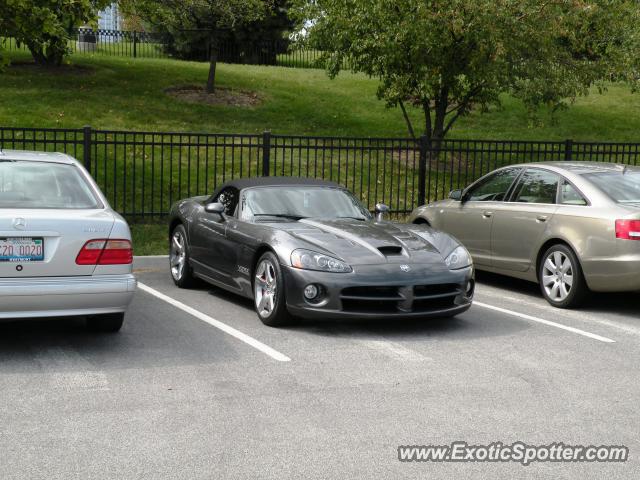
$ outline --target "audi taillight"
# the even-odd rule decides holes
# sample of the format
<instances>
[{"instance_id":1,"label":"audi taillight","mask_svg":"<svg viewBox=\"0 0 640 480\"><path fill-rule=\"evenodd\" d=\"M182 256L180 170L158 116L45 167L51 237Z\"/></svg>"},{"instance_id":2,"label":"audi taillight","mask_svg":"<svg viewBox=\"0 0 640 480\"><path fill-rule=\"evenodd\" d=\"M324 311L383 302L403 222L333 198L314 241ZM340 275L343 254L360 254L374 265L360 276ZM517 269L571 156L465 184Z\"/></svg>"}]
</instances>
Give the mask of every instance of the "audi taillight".
<instances>
[{"instance_id":1,"label":"audi taillight","mask_svg":"<svg viewBox=\"0 0 640 480\"><path fill-rule=\"evenodd\" d=\"M81 265L114 265L131 264L133 260L133 253L131 241L123 239L95 239L86 242L78 254L76 260L76 264Z\"/></svg>"},{"instance_id":2,"label":"audi taillight","mask_svg":"<svg viewBox=\"0 0 640 480\"><path fill-rule=\"evenodd\" d=\"M620 239L633 240L640 240L640 220L616 220L616 238Z\"/></svg>"}]
</instances>

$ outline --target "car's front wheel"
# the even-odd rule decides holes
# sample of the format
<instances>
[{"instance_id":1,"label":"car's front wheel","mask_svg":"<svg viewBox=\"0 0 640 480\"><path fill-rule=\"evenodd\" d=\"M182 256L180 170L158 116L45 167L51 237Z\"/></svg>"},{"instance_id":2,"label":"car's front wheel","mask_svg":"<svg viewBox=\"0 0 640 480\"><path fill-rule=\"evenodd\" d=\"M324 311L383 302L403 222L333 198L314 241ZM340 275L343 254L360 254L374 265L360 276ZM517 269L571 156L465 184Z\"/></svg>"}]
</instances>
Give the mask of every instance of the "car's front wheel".
<instances>
[{"instance_id":1,"label":"car's front wheel","mask_svg":"<svg viewBox=\"0 0 640 480\"><path fill-rule=\"evenodd\" d=\"M179 288L188 288L193 286L196 282L189 264L189 250L186 233L184 226L180 224L174 228L171 234L169 250L170 250L169 258L171 275L174 282Z\"/></svg>"},{"instance_id":2,"label":"car's front wheel","mask_svg":"<svg viewBox=\"0 0 640 480\"><path fill-rule=\"evenodd\" d=\"M588 293L588 288L584 279L580 264L575 254L567 245L558 244L550 247L543 255L539 267L538 276L543 296L552 305L559 308L573 308L580 305Z\"/></svg>"},{"instance_id":3,"label":"car's front wheel","mask_svg":"<svg viewBox=\"0 0 640 480\"><path fill-rule=\"evenodd\" d=\"M292 322L292 318L287 309L283 275L277 257L271 252L266 252L261 256L256 265L254 272L254 301L255 309L261 321L266 325L274 327L284 326Z\"/></svg>"},{"instance_id":4,"label":"car's front wheel","mask_svg":"<svg viewBox=\"0 0 640 480\"><path fill-rule=\"evenodd\" d=\"M119 313L114 313L97 315L87 318L87 326L89 330L104 333L113 333L117 332L122 328L124 320L124 311Z\"/></svg>"}]
</instances>

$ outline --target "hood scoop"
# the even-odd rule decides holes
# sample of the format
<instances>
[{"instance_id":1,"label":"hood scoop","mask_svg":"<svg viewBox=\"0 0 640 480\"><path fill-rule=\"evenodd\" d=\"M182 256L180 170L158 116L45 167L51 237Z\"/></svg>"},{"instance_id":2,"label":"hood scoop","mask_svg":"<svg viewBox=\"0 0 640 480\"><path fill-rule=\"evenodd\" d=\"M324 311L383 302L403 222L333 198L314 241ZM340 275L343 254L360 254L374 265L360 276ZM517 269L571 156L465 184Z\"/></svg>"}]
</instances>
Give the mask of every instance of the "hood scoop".
<instances>
[{"instance_id":1,"label":"hood scoop","mask_svg":"<svg viewBox=\"0 0 640 480\"><path fill-rule=\"evenodd\" d=\"M401 256L403 253L403 248L399 246L380 246L382 247L378 247L378 249L383 255L387 257L390 256Z\"/></svg>"}]
</instances>

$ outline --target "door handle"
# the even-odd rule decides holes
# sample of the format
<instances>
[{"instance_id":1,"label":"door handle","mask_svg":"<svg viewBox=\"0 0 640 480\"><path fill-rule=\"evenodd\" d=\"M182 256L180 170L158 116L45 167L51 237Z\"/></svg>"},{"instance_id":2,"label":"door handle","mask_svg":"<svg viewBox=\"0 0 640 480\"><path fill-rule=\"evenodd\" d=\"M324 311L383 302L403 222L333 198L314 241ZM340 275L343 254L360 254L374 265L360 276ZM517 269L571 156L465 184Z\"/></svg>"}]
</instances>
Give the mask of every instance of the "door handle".
<instances>
[{"instance_id":1,"label":"door handle","mask_svg":"<svg viewBox=\"0 0 640 480\"><path fill-rule=\"evenodd\" d=\"M545 222L548 218L548 216L544 215L539 215L536 217L537 221L541 222Z\"/></svg>"},{"instance_id":2,"label":"door handle","mask_svg":"<svg viewBox=\"0 0 640 480\"><path fill-rule=\"evenodd\" d=\"M482 214L483 217L486 218L491 218L493 216L493 212L491 211L484 211Z\"/></svg>"}]
</instances>

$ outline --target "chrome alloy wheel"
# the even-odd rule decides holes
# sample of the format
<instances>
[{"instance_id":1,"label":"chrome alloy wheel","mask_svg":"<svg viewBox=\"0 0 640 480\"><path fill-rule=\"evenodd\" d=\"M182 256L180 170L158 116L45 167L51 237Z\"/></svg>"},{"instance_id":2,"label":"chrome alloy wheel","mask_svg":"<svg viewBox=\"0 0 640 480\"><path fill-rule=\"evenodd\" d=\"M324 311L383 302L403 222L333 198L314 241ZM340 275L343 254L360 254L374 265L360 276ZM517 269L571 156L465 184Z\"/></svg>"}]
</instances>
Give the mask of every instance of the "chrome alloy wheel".
<instances>
[{"instance_id":1,"label":"chrome alloy wheel","mask_svg":"<svg viewBox=\"0 0 640 480\"><path fill-rule=\"evenodd\" d=\"M543 286L547 295L552 301L561 302L567 298L571 290L573 283L573 267L570 258L562 252L558 251L552 251L546 258L543 265L542 278Z\"/></svg>"},{"instance_id":2,"label":"chrome alloy wheel","mask_svg":"<svg viewBox=\"0 0 640 480\"><path fill-rule=\"evenodd\" d=\"M277 282L275 268L271 261L265 259L260 262L256 270L254 285L254 293L256 308L260 317L265 318L269 317L273 312L276 306Z\"/></svg>"},{"instance_id":3,"label":"chrome alloy wheel","mask_svg":"<svg viewBox=\"0 0 640 480\"><path fill-rule=\"evenodd\" d=\"M176 231L172 237L170 251L170 265L172 277L177 281L181 280L184 274L186 259L186 254L185 239L181 231Z\"/></svg>"}]
</instances>

